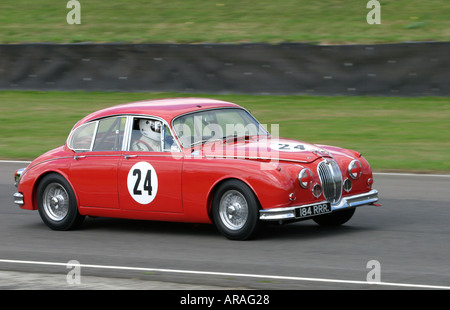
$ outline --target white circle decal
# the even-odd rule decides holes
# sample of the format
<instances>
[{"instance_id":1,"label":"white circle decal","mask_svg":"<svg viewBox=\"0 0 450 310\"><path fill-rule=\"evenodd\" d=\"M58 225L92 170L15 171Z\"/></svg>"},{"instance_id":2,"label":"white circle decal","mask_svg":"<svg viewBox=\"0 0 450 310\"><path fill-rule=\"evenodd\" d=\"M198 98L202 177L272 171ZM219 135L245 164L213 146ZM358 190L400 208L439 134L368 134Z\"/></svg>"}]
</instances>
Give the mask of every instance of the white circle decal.
<instances>
[{"instance_id":1,"label":"white circle decal","mask_svg":"<svg viewBox=\"0 0 450 310\"><path fill-rule=\"evenodd\" d=\"M127 184L128 190L133 199L140 204L148 204L152 202L156 196L158 188L158 182L157 175L155 170L151 164L147 162L138 162L131 168L128 174L127 180Z\"/></svg>"}]
</instances>

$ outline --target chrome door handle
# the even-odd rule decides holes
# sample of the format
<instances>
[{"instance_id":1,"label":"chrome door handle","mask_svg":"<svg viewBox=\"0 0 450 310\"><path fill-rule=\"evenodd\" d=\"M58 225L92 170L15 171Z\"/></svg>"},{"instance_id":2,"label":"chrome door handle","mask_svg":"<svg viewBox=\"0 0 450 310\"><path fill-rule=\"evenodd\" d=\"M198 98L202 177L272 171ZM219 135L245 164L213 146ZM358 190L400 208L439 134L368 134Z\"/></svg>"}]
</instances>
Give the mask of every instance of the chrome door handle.
<instances>
[{"instance_id":1,"label":"chrome door handle","mask_svg":"<svg viewBox=\"0 0 450 310\"><path fill-rule=\"evenodd\" d=\"M124 157L125 159L134 158L138 156L139 155L124 155Z\"/></svg>"}]
</instances>

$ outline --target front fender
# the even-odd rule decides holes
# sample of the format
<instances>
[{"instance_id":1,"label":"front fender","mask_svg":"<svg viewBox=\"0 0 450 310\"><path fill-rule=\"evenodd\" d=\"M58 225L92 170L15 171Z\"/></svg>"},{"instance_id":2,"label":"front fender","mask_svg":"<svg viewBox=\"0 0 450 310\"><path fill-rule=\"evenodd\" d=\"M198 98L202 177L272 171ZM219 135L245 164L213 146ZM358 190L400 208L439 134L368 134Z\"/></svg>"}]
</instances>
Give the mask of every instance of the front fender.
<instances>
[{"instance_id":1,"label":"front fender","mask_svg":"<svg viewBox=\"0 0 450 310\"><path fill-rule=\"evenodd\" d=\"M50 173L57 173L61 175L70 183L68 176L68 172L70 165L70 161L72 157L69 158L58 158L41 162L37 161L32 162L24 171L19 181L17 191L23 195L23 203L20 207L27 210L37 210L36 201L36 194L37 188L41 179L46 175Z\"/></svg>"},{"instance_id":2,"label":"front fender","mask_svg":"<svg viewBox=\"0 0 450 310\"><path fill-rule=\"evenodd\" d=\"M275 208L285 206L289 206L291 202L289 195L299 190L297 179L298 172L302 169L302 165L276 163L272 167L264 166L260 166L262 162L254 160L223 158L205 159L207 158L186 158L184 163L182 181L183 208L188 218L193 221L210 222L209 213L212 199L215 189L219 184L228 179L236 179L241 181L250 187L255 194L263 209Z\"/></svg>"}]
</instances>

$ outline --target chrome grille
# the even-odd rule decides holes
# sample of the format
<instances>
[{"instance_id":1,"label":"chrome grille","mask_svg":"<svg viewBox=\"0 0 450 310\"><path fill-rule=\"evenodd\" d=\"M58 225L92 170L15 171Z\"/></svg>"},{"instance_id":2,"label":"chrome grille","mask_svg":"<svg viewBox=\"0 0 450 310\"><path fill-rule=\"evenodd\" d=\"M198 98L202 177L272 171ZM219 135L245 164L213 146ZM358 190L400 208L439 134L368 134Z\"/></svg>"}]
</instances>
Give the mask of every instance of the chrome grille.
<instances>
[{"instance_id":1,"label":"chrome grille","mask_svg":"<svg viewBox=\"0 0 450 310\"><path fill-rule=\"evenodd\" d=\"M342 176L340 169L338 165L334 160L330 160L326 159L318 164L317 170L322 184L323 192L325 199L332 203L338 202L341 198L343 181Z\"/></svg>"}]
</instances>

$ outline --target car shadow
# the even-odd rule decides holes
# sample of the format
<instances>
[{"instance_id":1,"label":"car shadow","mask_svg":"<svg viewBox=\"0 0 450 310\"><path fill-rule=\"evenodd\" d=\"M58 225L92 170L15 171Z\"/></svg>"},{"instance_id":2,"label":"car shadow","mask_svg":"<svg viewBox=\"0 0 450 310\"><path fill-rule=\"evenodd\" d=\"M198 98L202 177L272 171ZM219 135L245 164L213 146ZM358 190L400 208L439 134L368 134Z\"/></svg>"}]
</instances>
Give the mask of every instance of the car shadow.
<instances>
[{"instance_id":1,"label":"car shadow","mask_svg":"<svg viewBox=\"0 0 450 310\"><path fill-rule=\"evenodd\" d=\"M180 222L169 222L159 221L143 220L123 219L115 218L97 217L95 218L87 217L82 225L76 230L91 231L109 231L137 233L155 233L179 235L179 234L188 235L216 235L220 235L213 225L207 224L186 223Z\"/></svg>"},{"instance_id":2,"label":"car shadow","mask_svg":"<svg viewBox=\"0 0 450 310\"><path fill-rule=\"evenodd\" d=\"M290 239L294 239L296 240L303 239L326 238L351 234L359 233L363 231L368 231L372 230L371 228L347 224L334 227L321 226L311 221L303 221L305 222L300 222L281 225L271 224L265 226L258 235L257 238L266 240L281 239L285 240Z\"/></svg>"},{"instance_id":3,"label":"car shadow","mask_svg":"<svg viewBox=\"0 0 450 310\"><path fill-rule=\"evenodd\" d=\"M136 220L112 218L90 218L88 217L82 225L76 230L87 231L105 231L119 233L123 232L132 233L160 234L178 236L206 237L221 238L226 239L218 231L213 224L200 224L176 222L170 222L143 220ZM252 240L296 239L327 238L331 236L356 233L363 231L371 230L371 228L347 224L336 227L327 227L318 225L311 221L300 222L281 225L275 224L264 224L258 234Z\"/></svg>"}]
</instances>

